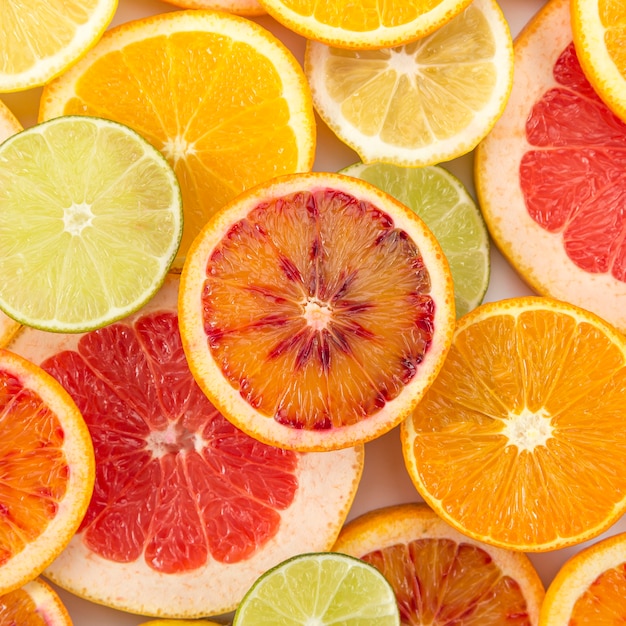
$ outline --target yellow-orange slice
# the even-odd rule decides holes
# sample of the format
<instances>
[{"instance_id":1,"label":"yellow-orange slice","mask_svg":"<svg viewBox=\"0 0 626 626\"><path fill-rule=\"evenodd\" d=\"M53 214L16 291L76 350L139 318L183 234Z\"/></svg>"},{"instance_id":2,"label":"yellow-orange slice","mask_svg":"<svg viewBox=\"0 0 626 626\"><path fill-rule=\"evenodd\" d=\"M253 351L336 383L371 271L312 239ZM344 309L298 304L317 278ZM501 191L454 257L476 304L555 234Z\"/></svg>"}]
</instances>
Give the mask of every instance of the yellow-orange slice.
<instances>
[{"instance_id":1,"label":"yellow-orange slice","mask_svg":"<svg viewBox=\"0 0 626 626\"><path fill-rule=\"evenodd\" d=\"M220 10L239 15L246 16L256 16L264 14L265 10L258 0L164 0L175 6L186 9L205 9Z\"/></svg>"},{"instance_id":2,"label":"yellow-orange slice","mask_svg":"<svg viewBox=\"0 0 626 626\"><path fill-rule=\"evenodd\" d=\"M73 623L67 609L56 592L42 578L37 578L28 582L20 588L0 596L0 623L7 626L72 626Z\"/></svg>"}]
</instances>

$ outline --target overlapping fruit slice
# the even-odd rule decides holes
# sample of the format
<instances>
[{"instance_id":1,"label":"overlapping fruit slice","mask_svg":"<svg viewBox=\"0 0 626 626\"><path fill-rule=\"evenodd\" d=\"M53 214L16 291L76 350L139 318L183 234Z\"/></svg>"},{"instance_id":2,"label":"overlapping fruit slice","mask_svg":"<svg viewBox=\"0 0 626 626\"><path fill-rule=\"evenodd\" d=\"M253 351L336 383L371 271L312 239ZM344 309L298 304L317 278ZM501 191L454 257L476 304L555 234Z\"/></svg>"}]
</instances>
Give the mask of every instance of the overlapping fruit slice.
<instances>
[{"instance_id":1,"label":"overlapping fruit slice","mask_svg":"<svg viewBox=\"0 0 626 626\"><path fill-rule=\"evenodd\" d=\"M67 609L54 589L39 577L28 582L20 588L0 596L0 623L9 626L72 626L73 623Z\"/></svg>"}]
</instances>

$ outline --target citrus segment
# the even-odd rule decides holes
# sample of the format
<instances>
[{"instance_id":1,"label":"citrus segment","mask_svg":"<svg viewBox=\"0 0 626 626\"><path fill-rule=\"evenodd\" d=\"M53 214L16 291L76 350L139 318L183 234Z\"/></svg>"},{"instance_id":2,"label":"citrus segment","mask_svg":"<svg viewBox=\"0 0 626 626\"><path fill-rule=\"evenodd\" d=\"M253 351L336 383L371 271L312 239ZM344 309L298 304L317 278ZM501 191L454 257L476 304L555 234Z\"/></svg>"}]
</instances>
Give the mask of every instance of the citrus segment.
<instances>
[{"instance_id":1,"label":"citrus segment","mask_svg":"<svg viewBox=\"0 0 626 626\"><path fill-rule=\"evenodd\" d=\"M100 116L121 122L135 129L163 152L174 169L181 184L185 214L184 234L175 267L180 268L189 245L211 214L240 192L276 175L309 170L313 165L315 142L315 124L310 94L301 67L287 48L266 29L249 20L222 12L196 10L172 12L129 22L108 31L98 44L80 63L45 88L41 98L40 119L48 119L63 114L84 114Z\"/></svg>"},{"instance_id":2,"label":"citrus segment","mask_svg":"<svg viewBox=\"0 0 626 626\"><path fill-rule=\"evenodd\" d=\"M317 2L310 0L259 0L267 12L283 25L306 38L345 48L356 49L374 49L404 44L429 34L446 23L465 8L470 3L466 0L392 0L385 2L378 0L367 0L356 5L346 0Z\"/></svg>"},{"instance_id":3,"label":"citrus segment","mask_svg":"<svg viewBox=\"0 0 626 626\"><path fill-rule=\"evenodd\" d=\"M118 4L117 0L30 0L26 6L22 3L4 3L0 25L0 47L3 51L0 61L0 92L7 92L23 90L42 85L63 72L85 54L99 39L113 18Z\"/></svg>"},{"instance_id":4,"label":"citrus segment","mask_svg":"<svg viewBox=\"0 0 626 626\"><path fill-rule=\"evenodd\" d=\"M233 626L256 626L260 624L278 624L288 619L291 624L305 626L311 624L341 624L347 626L400 626L398 610L392 588L382 574L371 566L346 554L330 553L301 554L283 562L260 577L244 597L234 616Z\"/></svg>"},{"instance_id":5,"label":"citrus segment","mask_svg":"<svg viewBox=\"0 0 626 626\"><path fill-rule=\"evenodd\" d=\"M569 6L566 0L553 0L545 5L516 41L516 79L507 108L492 131L476 150L475 179L478 199L492 238L505 257L535 292L567 301L595 312L622 330L626 329L626 315L620 303L626 293L626 248L623 244L624 225L621 218L626 185L624 176L626 124L616 117L597 96L581 70L572 41Z\"/></svg>"},{"instance_id":6,"label":"citrus segment","mask_svg":"<svg viewBox=\"0 0 626 626\"><path fill-rule=\"evenodd\" d=\"M595 91L609 108L623 120L626 120L626 56L623 43L626 35L626 3L622 0L574 0L571 4L571 14L573 39L577 54L586 77L593 86Z\"/></svg>"},{"instance_id":7,"label":"citrus segment","mask_svg":"<svg viewBox=\"0 0 626 626\"><path fill-rule=\"evenodd\" d=\"M626 510L626 473L623 462L626 434L622 424L626 375L626 339L605 321L580 308L547 298L527 296L482 305L459 321L451 350L436 380L409 419L403 424L402 437L406 465L416 487L433 509L461 532L487 543L527 551L545 551L579 543L603 532Z\"/></svg>"},{"instance_id":8,"label":"citrus segment","mask_svg":"<svg viewBox=\"0 0 626 626\"><path fill-rule=\"evenodd\" d=\"M544 604L541 609L540 626L561 626L582 625L610 626L618 624L626 619L626 533L621 533L616 535L604 538L588 546L568 559L554 577L547 590Z\"/></svg>"},{"instance_id":9,"label":"citrus segment","mask_svg":"<svg viewBox=\"0 0 626 626\"><path fill-rule=\"evenodd\" d=\"M387 579L393 587L398 605L402 624L427 624L438 626L461 623L465 626L499 626L504 623L522 626L536 626L544 594L542 583L530 561L524 554L493 547L473 540L454 530L423 503L390 506L370 511L348 522L341 531L333 550L354 556L376 567Z\"/></svg>"},{"instance_id":10,"label":"citrus segment","mask_svg":"<svg viewBox=\"0 0 626 626\"><path fill-rule=\"evenodd\" d=\"M206 9L226 11L237 15L248 16L256 16L265 14L265 8L256 0L164 0L175 6L186 9Z\"/></svg>"},{"instance_id":11,"label":"citrus segment","mask_svg":"<svg viewBox=\"0 0 626 626\"><path fill-rule=\"evenodd\" d=\"M349 509L361 475L364 453L360 447L329 454L302 454L267 446L240 432L212 406L193 379L186 362L178 330L176 308L178 289L178 275L170 275L161 290L144 308L128 318L87 334L64 335L25 328L16 337L10 347L39 363L65 387L80 408L91 433L97 465L94 493L78 532L61 555L46 569L46 575L59 585L89 600L126 611L162 617L192 617L214 615L233 610L254 580L266 569L306 548L325 551L332 545Z\"/></svg>"},{"instance_id":12,"label":"citrus segment","mask_svg":"<svg viewBox=\"0 0 626 626\"><path fill-rule=\"evenodd\" d=\"M460 317L481 303L488 287L490 272L490 244L487 230L478 207L461 181L443 167L433 166L410 168L381 163L366 164L358 163L341 170L344 174L368 181L394 197L417 213L431 230L442 247L450 266L454 284L456 315Z\"/></svg>"},{"instance_id":13,"label":"citrus segment","mask_svg":"<svg viewBox=\"0 0 626 626\"><path fill-rule=\"evenodd\" d=\"M0 271L4 279L0 292L0 306L8 315L24 324L56 331L75 332L104 325L140 307L159 288L173 260L179 245L182 227L182 211L179 187L175 175L161 154L130 128L108 120L81 116L66 116L33 126L11 137L0 145L0 208L3 218L0 228Z\"/></svg>"},{"instance_id":14,"label":"citrus segment","mask_svg":"<svg viewBox=\"0 0 626 626\"><path fill-rule=\"evenodd\" d=\"M72 621L66 608L56 592L39 577L28 582L20 588L0 596L0 623L10 626L72 626Z\"/></svg>"},{"instance_id":15,"label":"citrus segment","mask_svg":"<svg viewBox=\"0 0 626 626\"><path fill-rule=\"evenodd\" d=\"M140 623L140 626L221 626L220 623L207 620L197 619L190 620L178 619L158 619Z\"/></svg>"},{"instance_id":16,"label":"citrus segment","mask_svg":"<svg viewBox=\"0 0 626 626\"><path fill-rule=\"evenodd\" d=\"M513 47L509 27L495 0L477 0L432 34L403 46L371 51L345 50L313 41L307 41L304 66L317 112L339 139L355 150L364 162L382 161L408 166L433 165L468 153L484 138L504 110L513 82Z\"/></svg>"},{"instance_id":17,"label":"citrus segment","mask_svg":"<svg viewBox=\"0 0 626 626\"><path fill-rule=\"evenodd\" d=\"M350 446L372 439L401 422L432 382L447 352L454 323L453 288L447 262L432 233L410 209L368 183L338 174L313 173L282 177L243 194L227 206L206 226L195 242L182 273L179 308L184 348L197 381L224 415L248 434L277 446L303 450L326 450Z\"/></svg>"},{"instance_id":18,"label":"citrus segment","mask_svg":"<svg viewBox=\"0 0 626 626\"><path fill-rule=\"evenodd\" d=\"M66 392L55 380L34 364L9 351L0 350L0 431L3 435L0 441L0 513L0 594L12 591L33 579L61 552L79 526L88 504L94 483L93 450L89 434L79 410Z\"/></svg>"}]
</instances>

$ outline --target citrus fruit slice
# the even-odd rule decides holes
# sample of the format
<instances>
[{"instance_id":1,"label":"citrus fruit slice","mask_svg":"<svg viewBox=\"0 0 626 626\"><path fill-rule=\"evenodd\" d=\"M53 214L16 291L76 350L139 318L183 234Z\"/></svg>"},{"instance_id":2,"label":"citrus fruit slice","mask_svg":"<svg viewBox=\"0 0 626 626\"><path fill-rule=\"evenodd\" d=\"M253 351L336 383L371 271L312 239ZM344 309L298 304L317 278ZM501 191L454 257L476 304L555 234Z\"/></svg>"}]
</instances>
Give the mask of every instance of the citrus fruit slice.
<instances>
[{"instance_id":1,"label":"citrus fruit slice","mask_svg":"<svg viewBox=\"0 0 626 626\"><path fill-rule=\"evenodd\" d=\"M626 295L626 265L625 226L621 218L626 190L626 179L623 174L626 157L626 125L617 118L596 95L580 68L572 41L568 0L550 0L536 15L515 42L515 84L505 111L489 135L478 147L475 156L475 178L478 200L493 240L510 264L536 293L567 301L596 313L623 331L626 327L626 311L621 303Z\"/></svg>"},{"instance_id":2,"label":"citrus fruit slice","mask_svg":"<svg viewBox=\"0 0 626 626\"><path fill-rule=\"evenodd\" d=\"M113 18L118 4L117 0L30 0L26 3L4 3L0 25L0 47L3 51L0 60L0 92L19 91L42 85L63 72L85 54L99 39Z\"/></svg>"},{"instance_id":3,"label":"citrus fruit slice","mask_svg":"<svg viewBox=\"0 0 626 626\"><path fill-rule=\"evenodd\" d=\"M338 174L316 172L282 177L241 194L210 221L194 243L182 272L179 308L183 344L192 372L207 395L229 420L251 436L280 447L302 450L330 450L362 443L389 431L409 414L439 370L451 341L455 318L451 275L442 250L422 220L407 207L367 182Z\"/></svg>"},{"instance_id":4,"label":"citrus fruit slice","mask_svg":"<svg viewBox=\"0 0 626 626\"><path fill-rule=\"evenodd\" d=\"M40 578L36 578L28 582L20 588L0 596L0 623L9 626L72 626L73 623L67 610L57 593L45 582Z\"/></svg>"},{"instance_id":5,"label":"citrus fruit slice","mask_svg":"<svg viewBox=\"0 0 626 626\"><path fill-rule=\"evenodd\" d=\"M490 243L488 233L479 208L461 181L447 170L439 166L427 166L420 168L411 168L381 163L366 164L357 163L342 170L344 174L365 180L394 197L417 213L425 222L440 244L450 265L454 286L456 315L460 317L481 303L488 288L490 273Z\"/></svg>"},{"instance_id":6,"label":"citrus fruit slice","mask_svg":"<svg viewBox=\"0 0 626 626\"><path fill-rule=\"evenodd\" d=\"M437 378L402 429L402 447L409 474L424 499L443 518L466 535L493 545L534 552L556 549L588 540L608 528L626 509L626 468L622 460L626 436L622 406L626 401L626 338L598 316L570 304L543 297L527 296L483 304L459 320L451 349Z\"/></svg>"},{"instance_id":7,"label":"citrus fruit slice","mask_svg":"<svg viewBox=\"0 0 626 626\"><path fill-rule=\"evenodd\" d=\"M235 428L208 401L190 374L181 344L177 320L178 275L169 275L159 293L141 310L126 319L85 334L58 334L23 327L10 348L37 362L66 388L84 415L92 437L96 461L96 482L89 508L75 537L44 573L54 582L80 597L118 609L155 617L204 617L232 611L260 573L304 549L323 551L332 547L354 498L363 467L363 449L357 448L326 454L302 454L263 445Z\"/></svg>"},{"instance_id":8,"label":"citrus fruit slice","mask_svg":"<svg viewBox=\"0 0 626 626\"><path fill-rule=\"evenodd\" d=\"M379 571L363 561L343 554L329 552L321 553L300 554L282 563L262 575L248 591L234 615L233 626L256 626L260 624L278 624L285 621L287 615L290 624L306 626L313 624L341 624L347 626L400 626L399 616L394 593L389 583Z\"/></svg>"},{"instance_id":9,"label":"citrus fruit slice","mask_svg":"<svg viewBox=\"0 0 626 626\"><path fill-rule=\"evenodd\" d=\"M23 128L21 124L9 108L4 102L0 101L0 143L4 142L7 138L16 133L20 132ZM4 346L19 327L19 323L14 320L0 311L0 347Z\"/></svg>"},{"instance_id":10,"label":"citrus fruit slice","mask_svg":"<svg viewBox=\"0 0 626 626\"><path fill-rule=\"evenodd\" d=\"M356 151L363 162L381 161L410 166L433 165L468 153L487 135L505 107L513 81L513 46L509 28L496 0L476 0L461 13L430 35L403 46L371 51L345 50L309 40L306 46L304 66L317 112L339 139Z\"/></svg>"},{"instance_id":11,"label":"citrus fruit slice","mask_svg":"<svg viewBox=\"0 0 626 626\"><path fill-rule=\"evenodd\" d=\"M310 170L313 165L316 133L311 96L301 67L290 51L270 32L250 20L221 12L197 10L171 12L128 22L109 30L94 49L71 70L45 87L41 99L40 120L64 114L86 114L100 116L121 122L135 129L163 152L173 167L181 184L185 217L183 237L175 267L180 269L189 245L211 214L240 192L276 175Z\"/></svg>"},{"instance_id":12,"label":"citrus fruit slice","mask_svg":"<svg viewBox=\"0 0 626 626\"><path fill-rule=\"evenodd\" d=\"M175 6L186 9L206 9L226 11L237 15L248 16L256 16L265 14L265 8L256 0L164 0Z\"/></svg>"},{"instance_id":13,"label":"citrus fruit slice","mask_svg":"<svg viewBox=\"0 0 626 626\"><path fill-rule=\"evenodd\" d=\"M310 0L259 0L267 12L283 25L306 38L339 47L353 49L374 49L404 44L427 35L438 29L463 10L470 3L466 0L392 0L385 2L377 0L366 0L358 4L345 0L314 2Z\"/></svg>"},{"instance_id":14,"label":"citrus fruit slice","mask_svg":"<svg viewBox=\"0 0 626 626\"><path fill-rule=\"evenodd\" d=\"M402 624L428 624L432 626L445 626L458 623L464 626L500 626L505 623L528 626L536 626L544 594L542 582L528 557L524 554L487 545L469 538L454 530L423 503L411 503L375 509L348 522L341 531L333 550L356 557L376 567L392 585L396 596Z\"/></svg>"},{"instance_id":15,"label":"citrus fruit slice","mask_svg":"<svg viewBox=\"0 0 626 626\"><path fill-rule=\"evenodd\" d=\"M626 566L626 533L621 533L597 541L569 558L560 569L548 587L540 615L540 626L570 626L575 625L616 626L626 619L626 578L624 573Z\"/></svg>"},{"instance_id":16,"label":"citrus fruit slice","mask_svg":"<svg viewBox=\"0 0 626 626\"><path fill-rule=\"evenodd\" d=\"M571 13L573 40L582 69L596 92L608 107L623 120L626 120L626 55L623 44L626 33L626 2L622 0L573 0L571 4Z\"/></svg>"},{"instance_id":17,"label":"citrus fruit slice","mask_svg":"<svg viewBox=\"0 0 626 626\"><path fill-rule=\"evenodd\" d=\"M80 524L87 508L94 483L94 454L89 434L78 408L60 384L33 363L7 350L0 350L0 472L0 595L15 590L39 575L67 544Z\"/></svg>"},{"instance_id":18,"label":"citrus fruit slice","mask_svg":"<svg viewBox=\"0 0 626 626\"><path fill-rule=\"evenodd\" d=\"M24 324L53 331L76 332L105 325L140 307L158 290L176 254L182 231L182 212L180 190L174 173L161 153L130 128L109 120L83 116L63 116L26 129L0 144L0 207L3 217L0 227L0 271L4 279L0 291L0 307L12 318Z\"/></svg>"},{"instance_id":19,"label":"citrus fruit slice","mask_svg":"<svg viewBox=\"0 0 626 626\"><path fill-rule=\"evenodd\" d=\"M138 626L222 626L220 623L207 620L199 619L186 620L184 619L156 619L145 622L143 622Z\"/></svg>"}]
</instances>

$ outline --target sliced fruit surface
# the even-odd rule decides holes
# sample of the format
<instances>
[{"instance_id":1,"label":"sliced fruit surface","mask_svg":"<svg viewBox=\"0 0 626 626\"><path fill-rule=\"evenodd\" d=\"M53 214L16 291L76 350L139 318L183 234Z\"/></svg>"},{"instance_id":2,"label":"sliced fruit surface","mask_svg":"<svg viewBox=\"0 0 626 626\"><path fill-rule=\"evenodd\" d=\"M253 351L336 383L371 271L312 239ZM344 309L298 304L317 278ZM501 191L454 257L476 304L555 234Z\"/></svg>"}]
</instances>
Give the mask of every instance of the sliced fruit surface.
<instances>
[{"instance_id":1,"label":"sliced fruit surface","mask_svg":"<svg viewBox=\"0 0 626 626\"><path fill-rule=\"evenodd\" d=\"M143 622L138 626L221 626L220 623L207 620L199 619L188 620L180 619L157 619Z\"/></svg>"},{"instance_id":2,"label":"sliced fruit surface","mask_svg":"<svg viewBox=\"0 0 626 626\"><path fill-rule=\"evenodd\" d=\"M91 496L94 482L94 453L88 430L76 404L57 381L36 365L12 352L0 349L0 477L0 594L5 594L15 590L39 575L67 544L81 523Z\"/></svg>"},{"instance_id":3,"label":"sliced fruit surface","mask_svg":"<svg viewBox=\"0 0 626 626\"><path fill-rule=\"evenodd\" d=\"M19 91L43 85L75 63L98 41L113 18L118 4L118 0L30 0L27 4L20 2L3 3L0 27L0 48L4 51L0 58L0 92Z\"/></svg>"},{"instance_id":4,"label":"sliced fruit surface","mask_svg":"<svg viewBox=\"0 0 626 626\"><path fill-rule=\"evenodd\" d=\"M626 120L626 53L624 49L624 40L626 36L626 2L622 0L571 0L571 15L574 45L585 75L593 86L594 90L611 110L623 120Z\"/></svg>"},{"instance_id":5,"label":"sliced fruit surface","mask_svg":"<svg viewBox=\"0 0 626 626\"><path fill-rule=\"evenodd\" d=\"M400 626L399 615L394 593L389 583L377 569L358 559L339 553L338 552L300 554L280 564L262 575L254 584L243 599L234 616L233 626L256 626L260 624L273 624L286 623L305 626L312 624L341 624L347 626Z\"/></svg>"},{"instance_id":6,"label":"sliced fruit surface","mask_svg":"<svg viewBox=\"0 0 626 626\"><path fill-rule=\"evenodd\" d=\"M540 626L616 626L626 620L626 532L603 538L570 557L559 570L548 588L540 616Z\"/></svg>"},{"instance_id":7,"label":"sliced fruit surface","mask_svg":"<svg viewBox=\"0 0 626 626\"><path fill-rule=\"evenodd\" d=\"M265 10L258 0L164 0L175 6L185 9L206 9L226 11L237 15L248 16L256 16L265 14Z\"/></svg>"},{"instance_id":8,"label":"sliced fruit surface","mask_svg":"<svg viewBox=\"0 0 626 626\"><path fill-rule=\"evenodd\" d=\"M180 269L189 245L210 216L219 208L242 191L277 175L310 170L313 164L316 133L311 96L301 67L291 52L268 31L250 20L223 12L191 10L165 13L128 22L107 31L97 46L74 68L45 87L41 98L40 119L48 119L63 114L83 114L101 116L124 123L139 132L167 157L181 184L185 217L183 238L175 266Z\"/></svg>"},{"instance_id":9,"label":"sliced fruit surface","mask_svg":"<svg viewBox=\"0 0 626 626\"><path fill-rule=\"evenodd\" d=\"M468 0L392 0L385 2L378 0L368 0L355 4L347 0L339 0L316 2L309 0L259 0L263 7L279 22L305 38L344 48L357 49L374 49L404 44L427 35L445 24L469 4Z\"/></svg>"},{"instance_id":10,"label":"sliced fruit surface","mask_svg":"<svg viewBox=\"0 0 626 626\"><path fill-rule=\"evenodd\" d=\"M239 196L210 221L195 242L182 272L179 308L183 344L192 372L207 395L229 420L253 437L288 449L325 450L347 447L373 439L400 423L411 411L438 372L449 347L455 320L452 279L444 253L425 223L407 207L369 183L344 175L319 172L281 177Z\"/></svg>"},{"instance_id":11,"label":"sliced fruit surface","mask_svg":"<svg viewBox=\"0 0 626 626\"><path fill-rule=\"evenodd\" d=\"M585 310L551 298L527 296L483 304L459 320L453 343L440 374L402 428L402 447L407 468L418 491L437 513L461 532L486 543L529 552L552 550L583 542L603 532L626 511L626 469L622 460L626 444L623 408L626 398L626 338L607 322Z\"/></svg>"},{"instance_id":12,"label":"sliced fruit surface","mask_svg":"<svg viewBox=\"0 0 626 626\"><path fill-rule=\"evenodd\" d=\"M0 623L10 626L72 626L73 623L65 606L56 592L40 577L28 582L20 588L0 596Z\"/></svg>"},{"instance_id":13,"label":"sliced fruit surface","mask_svg":"<svg viewBox=\"0 0 626 626\"><path fill-rule=\"evenodd\" d=\"M481 303L488 287L490 274L490 240L480 209L462 182L442 166L427 166L420 168L411 168L382 163L363 164L357 163L341 171L345 174L368 181L394 197L417 213L426 223L442 247L450 266L454 287L456 315L460 317Z\"/></svg>"},{"instance_id":14,"label":"sliced fruit surface","mask_svg":"<svg viewBox=\"0 0 626 626\"><path fill-rule=\"evenodd\" d=\"M616 117L597 96L581 70L572 40L569 1L551 0L537 14L517 39L515 45L515 82L507 107L488 137L478 146L475 159L475 178L478 200L493 240L504 256L536 293L567 301L596 313L623 331L626 327L626 313L621 303L626 295L626 250L622 217L626 187L624 175L626 124Z\"/></svg>"},{"instance_id":15,"label":"sliced fruit surface","mask_svg":"<svg viewBox=\"0 0 626 626\"><path fill-rule=\"evenodd\" d=\"M170 275L161 290L140 312L107 327L81 335L51 333L25 328L16 337L10 347L38 362L67 389L83 413L93 440L96 460L96 481L93 496L78 532L60 556L46 570L46 576L59 585L84 598L122 610L157 617L196 617L217 615L234 609L255 579L267 569L305 549L321 551L331 548L352 502L363 468L363 448L352 448L330 454L302 454L267 446L240 432L213 407L193 379L183 353L177 319L178 275Z\"/></svg>"},{"instance_id":16,"label":"sliced fruit surface","mask_svg":"<svg viewBox=\"0 0 626 626\"><path fill-rule=\"evenodd\" d=\"M182 211L180 190L175 174L161 153L130 128L109 120L84 116L63 116L31 127L11 137L0 145L0 207L3 217L0 227L0 271L3 281L0 291L0 308L12 318L24 324L52 331L77 332L102 326L139 308L158 290L177 252L182 232Z\"/></svg>"},{"instance_id":17,"label":"sliced fruit surface","mask_svg":"<svg viewBox=\"0 0 626 626\"><path fill-rule=\"evenodd\" d=\"M396 596L402 625L428 624L432 626L446 626L457 623L466 626L537 625L544 594L543 585L531 562L525 554L491 546L474 540L458 532L445 522L424 503L408 503L375 509L352 520L345 525L332 549L358 558L376 567L392 585Z\"/></svg>"},{"instance_id":18,"label":"sliced fruit surface","mask_svg":"<svg viewBox=\"0 0 626 626\"><path fill-rule=\"evenodd\" d=\"M434 165L469 153L488 133L504 110L513 83L513 44L508 24L495 0L477 0L432 34L405 45L370 51L346 50L314 41L307 41L304 66L317 112L339 139L356 151L363 162L381 161L407 166Z\"/></svg>"}]
</instances>

